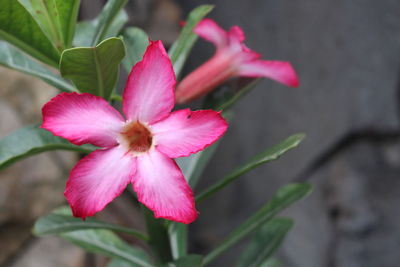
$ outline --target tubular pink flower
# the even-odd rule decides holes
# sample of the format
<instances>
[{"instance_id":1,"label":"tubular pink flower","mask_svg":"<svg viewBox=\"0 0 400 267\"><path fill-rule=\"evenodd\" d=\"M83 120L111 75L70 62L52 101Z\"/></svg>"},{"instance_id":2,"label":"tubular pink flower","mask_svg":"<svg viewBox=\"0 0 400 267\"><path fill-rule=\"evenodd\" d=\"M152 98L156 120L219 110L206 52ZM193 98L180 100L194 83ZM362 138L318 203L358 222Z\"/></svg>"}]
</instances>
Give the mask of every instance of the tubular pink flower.
<instances>
[{"instance_id":1,"label":"tubular pink flower","mask_svg":"<svg viewBox=\"0 0 400 267\"><path fill-rule=\"evenodd\" d=\"M176 91L176 101L179 103L186 103L200 97L205 95L226 81L232 78L241 76L246 77L266 77L291 87L297 87L299 84L297 76L294 70L289 62L261 60L261 55L247 48L244 43L245 37L241 28L235 25L227 32L217 25L216 22L210 19L204 19L195 27L194 32L198 35L216 46L216 51L214 56L183 79L178 85Z\"/></svg>"},{"instance_id":2,"label":"tubular pink flower","mask_svg":"<svg viewBox=\"0 0 400 267\"><path fill-rule=\"evenodd\" d=\"M116 197L121 194L128 184L131 183L139 201L153 211L156 218L160 217L188 224L197 218L193 194L181 171L173 159L195 153L210 145L223 135L227 128L227 123L218 112L207 110L194 111L186 110L171 112L175 104L174 89L176 82L171 62L163 46L161 41L150 42L142 60L133 67L124 90L122 106L126 119L102 98L86 93L62 93L55 97L42 108L43 122L41 127L78 145L88 143L102 147L80 160L71 172L66 185L65 195L72 209L74 216L85 218L101 210Z\"/></svg>"}]
</instances>

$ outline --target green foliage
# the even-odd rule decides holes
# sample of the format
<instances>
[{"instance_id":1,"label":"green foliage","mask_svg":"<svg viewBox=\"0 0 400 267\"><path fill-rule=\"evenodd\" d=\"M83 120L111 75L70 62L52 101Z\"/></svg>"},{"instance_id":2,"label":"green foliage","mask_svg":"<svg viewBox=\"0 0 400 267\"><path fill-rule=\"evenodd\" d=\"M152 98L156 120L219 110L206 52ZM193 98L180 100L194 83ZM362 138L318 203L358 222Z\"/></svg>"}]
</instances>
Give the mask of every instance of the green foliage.
<instances>
[{"instance_id":1,"label":"green foliage","mask_svg":"<svg viewBox=\"0 0 400 267\"><path fill-rule=\"evenodd\" d=\"M113 22L123 8L129 0L109 0L103 9L101 13L97 19L96 27L95 27L93 39L92 38L91 46L95 46L107 37L107 35L109 28L112 28Z\"/></svg>"},{"instance_id":2,"label":"green foliage","mask_svg":"<svg viewBox=\"0 0 400 267\"><path fill-rule=\"evenodd\" d=\"M244 164L234 170L226 176L221 180L210 187L196 197L196 200L198 203L209 197L225 187L244 174L263 164L277 159L285 153L290 150L298 146L300 142L304 139L305 135L303 134L296 134L289 137L280 143L270 148L259 154Z\"/></svg>"},{"instance_id":3,"label":"green foliage","mask_svg":"<svg viewBox=\"0 0 400 267\"><path fill-rule=\"evenodd\" d=\"M67 49L62 54L60 64L60 71L62 76L71 79L80 92L85 92L100 96L108 100L118 80L119 65L125 54L125 49L123 41L119 38L114 37L105 40L95 47L83 47Z\"/></svg>"},{"instance_id":4,"label":"green foliage","mask_svg":"<svg viewBox=\"0 0 400 267\"><path fill-rule=\"evenodd\" d=\"M17 0L0 0L0 39L3 39L35 58L54 67L58 67L58 63L60 54L55 48L29 13Z\"/></svg>"},{"instance_id":5,"label":"green foliage","mask_svg":"<svg viewBox=\"0 0 400 267\"><path fill-rule=\"evenodd\" d=\"M200 255L193 254L186 256L179 259L175 261L171 262L161 265L157 265L155 266L166 267L201 267L202 265L202 261L203 257ZM130 263L119 259L113 259L108 265L108 267L130 267L135 266Z\"/></svg>"},{"instance_id":6,"label":"green foliage","mask_svg":"<svg viewBox=\"0 0 400 267\"><path fill-rule=\"evenodd\" d=\"M194 188L199 180L204 169L215 152L218 145L218 142L213 145L209 147L204 150L192 155L188 157L182 157L175 160L181 169L186 179L191 187ZM172 222L169 226L168 230L169 232L171 247L173 258L176 259L185 255L187 250L187 235L188 229L187 225Z\"/></svg>"},{"instance_id":7,"label":"green foliage","mask_svg":"<svg viewBox=\"0 0 400 267\"><path fill-rule=\"evenodd\" d=\"M149 40L147 35L144 31L139 28L135 27L128 27L123 33L123 38L126 48L126 56L123 61L123 65L126 71L129 73L134 65L141 60L146 49L149 44Z\"/></svg>"},{"instance_id":8,"label":"green foliage","mask_svg":"<svg viewBox=\"0 0 400 267\"><path fill-rule=\"evenodd\" d=\"M156 257L158 263L163 263L167 262L172 261L171 247L170 246L168 233L166 225L164 224L165 220L163 219L156 219L153 214L153 212L143 205L141 205L145 218L147 230L149 236L149 240L148 242L152 249Z\"/></svg>"},{"instance_id":9,"label":"green foliage","mask_svg":"<svg viewBox=\"0 0 400 267\"><path fill-rule=\"evenodd\" d=\"M226 111L239 101L243 97L257 86L264 78L247 78L245 79L239 79L239 82L247 81L243 85L239 85L238 89L233 88L229 88L227 92L221 96L215 96L220 92L214 92L207 96L207 103L206 107L216 110L222 110Z\"/></svg>"},{"instance_id":10,"label":"green foliage","mask_svg":"<svg viewBox=\"0 0 400 267\"><path fill-rule=\"evenodd\" d=\"M278 191L269 202L232 232L229 234L227 238L204 258L204 264L206 265L214 260L224 252L243 239L243 238L252 233L258 228L273 218L278 213L290 205L311 193L312 187L308 184L288 184L278 190Z\"/></svg>"},{"instance_id":11,"label":"green foliage","mask_svg":"<svg viewBox=\"0 0 400 267\"><path fill-rule=\"evenodd\" d=\"M105 222L100 221L94 218L88 218L84 220L72 216L69 207L63 207L58 209L50 214L42 217L37 220L34 226L33 231L34 234L40 236L45 235L58 234L66 232L78 230L93 229L105 229L115 231L132 235L138 238L143 240L147 240L148 238L145 234L133 229Z\"/></svg>"},{"instance_id":12,"label":"green foliage","mask_svg":"<svg viewBox=\"0 0 400 267\"><path fill-rule=\"evenodd\" d=\"M282 263L277 259L275 258L271 258L262 263L260 267L283 267Z\"/></svg>"},{"instance_id":13,"label":"green foliage","mask_svg":"<svg viewBox=\"0 0 400 267\"><path fill-rule=\"evenodd\" d=\"M58 75L52 72L41 64L24 54L14 47L4 42L0 41L0 65L28 74L41 79L49 84L62 91L70 92L77 91L73 86Z\"/></svg>"},{"instance_id":14,"label":"green foliage","mask_svg":"<svg viewBox=\"0 0 400 267\"><path fill-rule=\"evenodd\" d=\"M205 17L215 6L209 5L202 5L191 11L179 36L172 46L169 51L169 55L171 59L174 69L177 78L179 78L181 71L192 48L198 37L193 31L194 28L201 19Z\"/></svg>"},{"instance_id":15,"label":"green foliage","mask_svg":"<svg viewBox=\"0 0 400 267\"><path fill-rule=\"evenodd\" d=\"M101 12L99 16L93 20L89 21L83 21L78 23L76 29L75 35L73 41L74 46L83 47L92 46L92 41L96 33L96 29L99 22L99 18L102 17L103 12ZM124 26L128 20L128 16L125 10L121 9L114 18L109 27L107 27L107 31L103 39L105 39L118 36Z\"/></svg>"},{"instance_id":16,"label":"green foliage","mask_svg":"<svg viewBox=\"0 0 400 267\"><path fill-rule=\"evenodd\" d=\"M51 133L38 127L37 125L32 125L17 130L4 138L0 139L0 169L4 168L21 159L46 151L59 149L60 150L69 150L78 151L84 153L88 153L93 150L93 146L86 145L82 146L77 146L70 143L66 140L55 136Z\"/></svg>"},{"instance_id":17,"label":"green foliage","mask_svg":"<svg viewBox=\"0 0 400 267\"><path fill-rule=\"evenodd\" d=\"M190 255L185 256L178 259L174 261L164 265L163 267L201 267L202 265L203 260L203 256L194 254L190 254Z\"/></svg>"},{"instance_id":18,"label":"green foliage","mask_svg":"<svg viewBox=\"0 0 400 267\"><path fill-rule=\"evenodd\" d=\"M82 248L86 251L103 255L113 258L117 258L129 262L133 266L150 267L154 266L149 262L149 259L145 252L138 248L135 248L129 245L112 232L107 230L100 230L80 230L62 233L61 236L70 242Z\"/></svg>"},{"instance_id":19,"label":"green foliage","mask_svg":"<svg viewBox=\"0 0 400 267\"><path fill-rule=\"evenodd\" d=\"M61 0L17 0L22 4L35 20L49 40L52 42L53 46L61 52L65 49L70 48L72 44L72 39L74 35L76 22L80 4L80 0L67 0L69 1Z\"/></svg>"},{"instance_id":20,"label":"green foliage","mask_svg":"<svg viewBox=\"0 0 400 267\"><path fill-rule=\"evenodd\" d=\"M129 262L125 261L115 258L111 260L107 266L110 267L135 267L135 265L134 265Z\"/></svg>"},{"instance_id":21,"label":"green foliage","mask_svg":"<svg viewBox=\"0 0 400 267\"><path fill-rule=\"evenodd\" d=\"M286 235L293 226L293 220L286 218L274 218L261 227L255 234L250 244L246 249L242 255L236 267L261 267L275 252L279 247L283 241Z\"/></svg>"}]
</instances>

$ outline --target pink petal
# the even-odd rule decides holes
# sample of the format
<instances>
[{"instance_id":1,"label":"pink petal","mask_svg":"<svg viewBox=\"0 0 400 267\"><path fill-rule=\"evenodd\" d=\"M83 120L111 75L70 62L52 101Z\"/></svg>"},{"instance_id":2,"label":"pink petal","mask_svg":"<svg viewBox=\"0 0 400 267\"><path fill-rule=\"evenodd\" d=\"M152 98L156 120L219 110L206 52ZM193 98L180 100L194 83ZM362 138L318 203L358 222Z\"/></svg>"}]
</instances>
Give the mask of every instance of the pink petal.
<instances>
[{"instance_id":1,"label":"pink petal","mask_svg":"<svg viewBox=\"0 0 400 267\"><path fill-rule=\"evenodd\" d=\"M205 95L226 81L238 75L239 68L241 63L238 59L236 55L232 56L229 52L225 53L227 49L223 48L210 59L184 78L178 85L175 94L177 103L186 103Z\"/></svg>"},{"instance_id":2,"label":"pink petal","mask_svg":"<svg viewBox=\"0 0 400 267\"><path fill-rule=\"evenodd\" d=\"M206 18L199 22L196 26L193 31L198 35L206 40L211 42L218 47L222 47L228 44L228 36L227 32L218 25L214 20Z\"/></svg>"},{"instance_id":3,"label":"pink petal","mask_svg":"<svg viewBox=\"0 0 400 267\"><path fill-rule=\"evenodd\" d=\"M170 112L175 104L174 95L174 89L176 82L175 76L171 62L161 42L162 41L150 41L150 44L147 48L142 61L138 62L132 69L125 88L123 96L123 110L128 119L132 121L137 120L144 122L151 123L166 117Z\"/></svg>"},{"instance_id":4,"label":"pink petal","mask_svg":"<svg viewBox=\"0 0 400 267\"><path fill-rule=\"evenodd\" d=\"M123 125L124 120L120 113L113 108L103 98L86 93L82 94L74 93L61 93L48 102L42 109L43 119L43 123L41 127L49 131L58 136L64 137L73 143L79 145L87 143L103 147L108 147L117 144L116 138Z\"/></svg>"},{"instance_id":5,"label":"pink petal","mask_svg":"<svg viewBox=\"0 0 400 267\"><path fill-rule=\"evenodd\" d=\"M175 111L167 118L152 125L152 129L157 149L169 157L174 158L191 155L191 153L195 153L212 144L224 134L228 126L226 122L218 112L211 110L190 111L189 109Z\"/></svg>"},{"instance_id":6,"label":"pink petal","mask_svg":"<svg viewBox=\"0 0 400 267\"><path fill-rule=\"evenodd\" d=\"M232 26L228 33L228 34L231 39L235 39L239 41L239 42L243 42L245 39L245 35L242 29L238 26Z\"/></svg>"},{"instance_id":7,"label":"pink petal","mask_svg":"<svg viewBox=\"0 0 400 267\"><path fill-rule=\"evenodd\" d=\"M88 155L78 162L71 172L69 179L66 186L65 195L72 209L74 216L83 218L94 215L97 212L102 210L106 205L123 192L123 191L130 182L136 171L136 159L132 157L119 147L103 150L97 150Z\"/></svg>"},{"instance_id":8,"label":"pink petal","mask_svg":"<svg viewBox=\"0 0 400 267\"><path fill-rule=\"evenodd\" d=\"M297 87L299 84L298 78L296 73L289 62L277 61L256 60L254 61L246 62L241 64L240 69L240 75L248 77L266 77L284 84L291 87Z\"/></svg>"},{"instance_id":9,"label":"pink petal","mask_svg":"<svg viewBox=\"0 0 400 267\"><path fill-rule=\"evenodd\" d=\"M187 224L193 222L197 217L197 212L195 208L193 193L180 170L174 161L156 150L142 155L137 158L137 174L133 181L133 187L138 196L138 200L154 212L156 218L163 218Z\"/></svg>"}]
</instances>

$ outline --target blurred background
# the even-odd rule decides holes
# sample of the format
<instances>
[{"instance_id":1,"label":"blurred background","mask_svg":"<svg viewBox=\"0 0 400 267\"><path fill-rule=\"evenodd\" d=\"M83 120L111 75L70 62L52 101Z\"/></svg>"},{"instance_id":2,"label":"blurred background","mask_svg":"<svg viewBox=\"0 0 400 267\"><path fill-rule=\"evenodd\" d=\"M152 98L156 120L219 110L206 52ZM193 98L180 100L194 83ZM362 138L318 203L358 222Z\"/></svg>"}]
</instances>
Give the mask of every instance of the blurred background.
<instances>
[{"instance_id":1,"label":"blurred background","mask_svg":"<svg viewBox=\"0 0 400 267\"><path fill-rule=\"evenodd\" d=\"M217 5L210 16L226 29L234 25L242 27L246 35L246 44L267 59L290 61L300 76L300 88L288 88L269 80L264 80L234 108L234 119L218 150L204 174L198 189L204 188L256 154L294 133L303 132L308 136L300 147L286 154L279 160L261 167L243 177L216 196L198 206L200 213L199 219L191 225L190 251L204 254L217 244L242 221L262 206L281 185L294 181L309 181L316 186L313 194L287 211L285 215L295 217L296 224L278 254L286 267L398 267L400 262L400 105L400 0L308 0L304 1L284 0L229 0L207 1L181 0L130 0L126 8L131 18L130 25L142 27L154 39L162 39L167 47L175 40L179 32L179 21L184 20L189 11L200 4L211 3ZM104 266L105 258L90 255L56 237L36 238L31 235L31 227L36 218L65 202L63 194L66 178L77 157L74 153L51 152L27 159L0 172L0 266L11 267L64 267ZM4 68L0 68L0 138L28 123L36 123L41 120L40 109L57 92L38 80ZM127 195L122 195L98 216L143 229L139 214ZM185 72L190 72L211 56L214 49L209 43L199 39L190 57ZM93 0L82 0L80 19L91 19L99 13L105 1ZM233 266L238 254L244 247L244 243L220 257L212 266ZM122 74L121 89L124 84L126 74Z\"/></svg>"}]
</instances>

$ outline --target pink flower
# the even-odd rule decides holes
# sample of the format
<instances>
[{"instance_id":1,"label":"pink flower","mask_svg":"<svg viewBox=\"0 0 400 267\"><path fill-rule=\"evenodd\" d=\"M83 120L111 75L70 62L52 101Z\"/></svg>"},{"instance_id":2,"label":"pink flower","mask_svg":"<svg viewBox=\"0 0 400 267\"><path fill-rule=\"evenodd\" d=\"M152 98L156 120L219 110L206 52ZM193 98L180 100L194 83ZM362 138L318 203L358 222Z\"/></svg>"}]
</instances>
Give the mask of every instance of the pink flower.
<instances>
[{"instance_id":1,"label":"pink flower","mask_svg":"<svg viewBox=\"0 0 400 267\"><path fill-rule=\"evenodd\" d=\"M178 86L176 92L176 99L178 103L185 103L205 95L229 79L240 76L247 77L266 77L292 87L297 87L299 83L297 76L290 63L281 61L274 61L260 60L261 55L251 50L243 43L245 39L244 33L240 27L234 26L227 32L218 26L215 21L208 19L204 19L195 27L194 32L204 39L213 43L216 47L216 52L213 57L187 76L182 81Z\"/></svg>"},{"instance_id":2,"label":"pink flower","mask_svg":"<svg viewBox=\"0 0 400 267\"><path fill-rule=\"evenodd\" d=\"M131 183L139 201L155 212L155 217L160 217L184 223L191 223L196 219L197 215L192 191L178 166L172 158L186 156L199 151L210 145L223 135L227 128L227 123L218 112L210 110L191 111L188 109L171 112L174 106L174 89L176 82L171 62L160 40L149 44L142 61L133 66L124 91L122 105L126 119L103 99L90 94L62 93L55 97L43 107L43 123L41 127L78 145L89 143L102 148L93 152L78 162L72 171L66 185L65 195L72 209L74 216L84 218L92 215L101 210L116 197L121 194L128 184Z\"/></svg>"}]
</instances>

